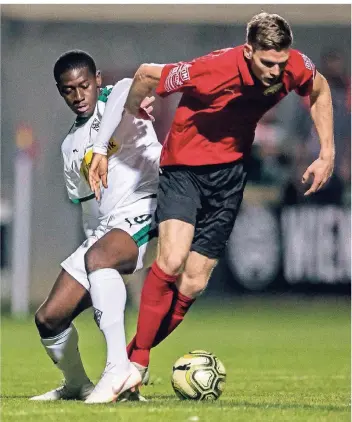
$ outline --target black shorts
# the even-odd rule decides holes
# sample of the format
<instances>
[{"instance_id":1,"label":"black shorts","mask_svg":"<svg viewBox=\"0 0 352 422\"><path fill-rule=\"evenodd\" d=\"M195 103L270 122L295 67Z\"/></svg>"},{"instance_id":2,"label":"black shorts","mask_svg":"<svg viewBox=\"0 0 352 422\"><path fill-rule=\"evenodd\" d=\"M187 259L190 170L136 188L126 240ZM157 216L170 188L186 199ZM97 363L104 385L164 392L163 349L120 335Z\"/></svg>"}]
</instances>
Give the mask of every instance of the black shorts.
<instances>
[{"instance_id":1,"label":"black shorts","mask_svg":"<svg viewBox=\"0 0 352 422\"><path fill-rule=\"evenodd\" d=\"M166 166L161 169L159 177L158 200L156 212L156 219L158 223L171 219L177 219L195 225L195 232L191 249L209 258L216 259L222 256L236 219L242 199L247 177L247 167L242 160L234 163L200 166Z\"/></svg>"}]
</instances>

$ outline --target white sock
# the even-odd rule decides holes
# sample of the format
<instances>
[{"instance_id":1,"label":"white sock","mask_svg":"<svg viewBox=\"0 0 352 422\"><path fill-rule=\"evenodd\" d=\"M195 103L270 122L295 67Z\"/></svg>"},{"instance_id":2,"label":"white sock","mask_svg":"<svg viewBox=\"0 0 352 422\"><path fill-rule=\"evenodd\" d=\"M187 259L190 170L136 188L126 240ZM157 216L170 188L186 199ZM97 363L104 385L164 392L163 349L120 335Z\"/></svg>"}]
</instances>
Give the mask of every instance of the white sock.
<instances>
[{"instance_id":1,"label":"white sock","mask_svg":"<svg viewBox=\"0 0 352 422\"><path fill-rule=\"evenodd\" d=\"M97 324L105 336L107 347L107 367L114 372L120 374L128 371L130 363L127 356L125 331L124 326L124 315L126 300L126 289L122 278L118 271L109 268L94 271L88 275L90 286L90 292L94 310L94 317Z\"/></svg>"},{"instance_id":2,"label":"white sock","mask_svg":"<svg viewBox=\"0 0 352 422\"><path fill-rule=\"evenodd\" d=\"M84 369L78 348L78 334L76 329L72 323L70 327L55 337L40 339L47 353L54 363L62 372L68 385L78 387L90 382L90 381Z\"/></svg>"}]
</instances>

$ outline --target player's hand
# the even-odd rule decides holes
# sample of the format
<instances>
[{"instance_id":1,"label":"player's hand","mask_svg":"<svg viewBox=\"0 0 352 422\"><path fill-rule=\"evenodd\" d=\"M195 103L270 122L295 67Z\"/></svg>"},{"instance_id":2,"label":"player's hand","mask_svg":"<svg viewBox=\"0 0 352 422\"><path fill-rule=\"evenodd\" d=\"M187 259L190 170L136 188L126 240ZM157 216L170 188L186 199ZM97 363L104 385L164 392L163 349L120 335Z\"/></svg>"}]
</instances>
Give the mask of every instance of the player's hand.
<instances>
[{"instance_id":1,"label":"player's hand","mask_svg":"<svg viewBox=\"0 0 352 422\"><path fill-rule=\"evenodd\" d=\"M155 100L155 96L150 96L152 97L147 97L141 102L139 110L136 116L138 118L151 121L154 122L155 120L154 116L151 114L153 110L153 108L152 104Z\"/></svg>"},{"instance_id":2,"label":"player's hand","mask_svg":"<svg viewBox=\"0 0 352 422\"><path fill-rule=\"evenodd\" d=\"M331 176L333 172L334 164L334 158L318 158L309 166L305 172L302 177L302 183L307 183L312 175L313 177L313 181L310 188L304 193L304 196L307 196L320 190L324 186Z\"/></svg>"},{"instance_id":3,"label":"player's hand","mask_svg":"<svg viewBox=\"0 0 352 422\"><path fill-rule=\"evenodd\" d=\"M108 161L107 156L102 154L94 153L92 159L91 164L89 169L88 178L89 184L91 189L94 193L97 201L100 201L101 194L100 187L100 182L106 189L108 186L107 182L108 168Z\"/></svg>"}]
</instances>

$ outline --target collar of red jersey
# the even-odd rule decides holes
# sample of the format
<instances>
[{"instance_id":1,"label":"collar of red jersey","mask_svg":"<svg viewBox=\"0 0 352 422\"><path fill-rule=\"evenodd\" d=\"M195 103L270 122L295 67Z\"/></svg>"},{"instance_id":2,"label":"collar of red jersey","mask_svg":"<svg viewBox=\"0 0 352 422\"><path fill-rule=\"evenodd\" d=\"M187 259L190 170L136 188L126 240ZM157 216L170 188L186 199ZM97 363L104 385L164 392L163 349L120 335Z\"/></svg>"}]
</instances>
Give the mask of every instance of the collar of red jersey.
<instances>
[{"instance_id":1,"label":"collar of red jersey","mask_svg":"<svg viewBox=\"0 0 352 422\"><path fill-rule=\"evenodd\" d=\"M244 56L244 46L242 46L238 61L238 68L242 79L243 85L254 85L254 81L249 69L248 64Z\"/></svg>"}]
</instances>

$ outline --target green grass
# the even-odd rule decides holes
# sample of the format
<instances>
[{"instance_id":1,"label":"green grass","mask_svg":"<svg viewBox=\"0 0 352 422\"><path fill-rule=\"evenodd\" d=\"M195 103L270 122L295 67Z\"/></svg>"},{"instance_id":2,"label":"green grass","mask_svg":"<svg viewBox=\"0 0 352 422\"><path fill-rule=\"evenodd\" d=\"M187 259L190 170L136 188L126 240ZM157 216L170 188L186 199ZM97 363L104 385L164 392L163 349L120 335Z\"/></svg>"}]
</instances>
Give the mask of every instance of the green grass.
<instances>
[{"instance_id":1,"label":"green grass","mask_svg":"<svg viewBox=\"0 0 352 422\"><path fill-rule=\"evenodd\" d=\"M205 297L199 300L178 330L152 353L151 372L155 384L143 388L143 394L149 399L149 403L132 403L89 406L79 402L40 403L30 402L26 398L54 388L62 378L42 348L32 320L14 320L6 316L2 317L2 421L68 421L101 422L109 421L178 422L197 421L201 422L268 421L341 422L350 420L350 305L348 300L343 298L304 298L300 297L216 299L211 300ZM223 361L227 370L227 383L225 391L219 400L213 403L180 402L174 394L170 382L170 371L173 363L179 356L193 349L203 349L212 351ZM87 312L76 321L80 336L80 348L84 363L92 380L97 380L105 362L103 337ZM129 311L126 318L128 338L133 334L136 318L135 312Z\"/></svg>"}]
</instances>

